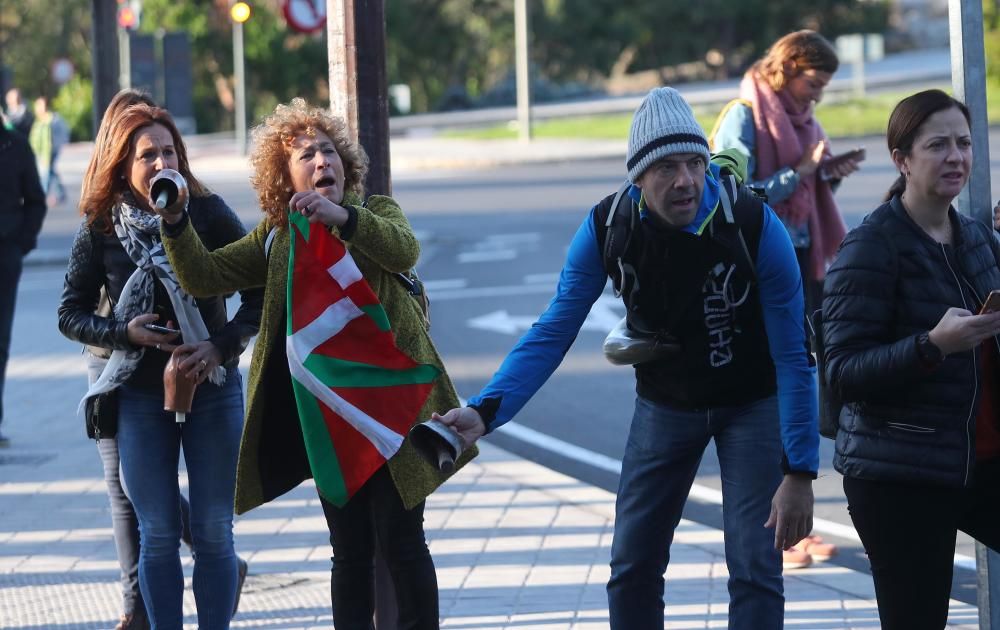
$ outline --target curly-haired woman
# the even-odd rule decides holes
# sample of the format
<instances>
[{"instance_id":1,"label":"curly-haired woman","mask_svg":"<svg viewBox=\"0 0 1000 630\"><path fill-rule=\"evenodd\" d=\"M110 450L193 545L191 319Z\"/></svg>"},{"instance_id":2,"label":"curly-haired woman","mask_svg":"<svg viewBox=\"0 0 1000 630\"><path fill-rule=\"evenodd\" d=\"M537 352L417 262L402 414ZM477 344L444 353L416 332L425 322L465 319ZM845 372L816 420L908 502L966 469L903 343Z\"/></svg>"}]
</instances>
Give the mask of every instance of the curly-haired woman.
<instances>
[{"instance_id":1,"label":"curly-haired woman","mask_svg":"<svg viewBox=\"0 0 1000 630\"><path fill-rule=\"evenodd\" d=\"M74 240L59 310L59 329L68 338L112 351L86 395L91 396L114 390L118 399L117 451L124 483L138 519L141 541L137 571L143 602L154 629L182 628L184 580L179 553L182 524L177 469L182 448L189 480L191 534L195 559L193 585L200 629L228 629L238 592L238 563L233 544L233 486L243 412L241 379L237 367L238 357L257 328L262 300L259 290L242 293L240 311L228 322L224 297L196 300L182 289L164 252L157 218L148 199L152 179L165 168L179 171L187 180L190 192L188 208L193 226L212 250L237 240L246 233L237 216L223 200L206 189L190 171L183 140L168 112L126 94L109 117L80 206L86 217ZM163 371L174 347L183 356L180 372L200 383L186 422L180 425L164 409ZM115 307L109 317L95 314L102 287ZM137 607L127 612L121 626L142 625L142 611ZM171 327L175 321L181 333L158 333L145 327L153 322Z\"/></svg>"},{"instance_id":2,"label":"curly-haired woman","mask_svg":"<svg viewBox=\"0 0 1000 630\"><path fill-rule=\"evenodd\" d=\"M362 197L368 159L361 148L349 138L343 121L297 98L287 105L281 105L254 131L253 182L265 218L250 235L225 249L209 252L201 244L185 213L162 212L164 241L182 284L195 295L215 295L250 286L265 286L265 307L249 375L248 410L237 474L236 511L242 513L282 495L306 479L326 474L323 462L308 459L300 415L295 397L286 347L288 323L289 254L291 247L290 213L300 213L314 227L322 226L343 244L384 309L397 347L415 363L431 364L441 371L416 418L429 418L431 410L456 406L457 396L427 332L419 306L395 276L415 265L420 247L404 214L394 200L385 196ZM399 606L399 628L438 628L438 598L436 574L423 531L424 499L447 478L424 462L407 439L398 452L374 473L348 501L339 507L319 490L333 549L332 588L334 626L341 628L370 628L374 606L373 560L376 541L386 559ZM472 448L459 463L464 463L476 453Z\"/></svg>"}]
</instances>

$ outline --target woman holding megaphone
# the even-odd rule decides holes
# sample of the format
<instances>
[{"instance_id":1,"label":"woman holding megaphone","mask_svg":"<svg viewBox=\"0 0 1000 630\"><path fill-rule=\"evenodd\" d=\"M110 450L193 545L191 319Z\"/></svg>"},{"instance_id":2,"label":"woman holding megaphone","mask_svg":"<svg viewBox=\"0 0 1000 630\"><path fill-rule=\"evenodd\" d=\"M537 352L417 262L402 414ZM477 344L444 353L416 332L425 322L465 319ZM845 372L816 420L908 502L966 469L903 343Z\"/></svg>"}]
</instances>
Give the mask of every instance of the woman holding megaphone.
<instances>
[{"instance_id":1,"label":"woman holding megaphone","mask_svg":"<svg viewBox=\"0 0 1000 630\"><path fill-rule=\"evenodd\" d=\"M193 584L200 628L227 629L237 595L238 571L232 533L235 469L243 417L241 378L237 368L238 357L258 328L262 301L260 290L241 293L241 309L228 321L224 296L196 300L179 285L161 242L152 188L158 183L171 191L160 202L186 206L196 230L212 250L239 239L246 233L238 218L220 197L209 192L190 172L183 140L167 110L139 102L122 110L110 124L102 162L96 165L81 205L86 219L75 237L59 312L59 329L70 339L113 350L102 372L87 392L86 398L115 391L118 399L117 441L124 484L138 517L141 540L139 582L149 619L155 628L182 628L184 579L179 554L180 524L178 466L182 447L189 479L190 515L195 562ZM173 355L179 375L198 384L190 411L179 424L174 413L165 411L164 370ZM94 313L102 287L106 290L114 310L106 317Z\"/></svg>"}]
</instances>

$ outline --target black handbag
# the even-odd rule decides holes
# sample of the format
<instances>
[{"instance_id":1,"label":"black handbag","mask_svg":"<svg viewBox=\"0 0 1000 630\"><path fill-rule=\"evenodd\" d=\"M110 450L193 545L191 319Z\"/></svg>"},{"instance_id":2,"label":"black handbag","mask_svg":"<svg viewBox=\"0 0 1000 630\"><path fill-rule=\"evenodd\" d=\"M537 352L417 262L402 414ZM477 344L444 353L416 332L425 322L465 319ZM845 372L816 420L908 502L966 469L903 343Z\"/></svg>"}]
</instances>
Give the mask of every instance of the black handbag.
<instances>
[{"instance_id":1,"label":"black handbag","mask_svg":"<svg viewBox=\"0 0 1000 630\"><path fill-rule=\"evenodd\" d=\"M88 438L99 440L112 438L116 437L118 422L118 395L116 389L89 397L85 406L85 412L86 430Z\"/></svg>"}]
</instances>

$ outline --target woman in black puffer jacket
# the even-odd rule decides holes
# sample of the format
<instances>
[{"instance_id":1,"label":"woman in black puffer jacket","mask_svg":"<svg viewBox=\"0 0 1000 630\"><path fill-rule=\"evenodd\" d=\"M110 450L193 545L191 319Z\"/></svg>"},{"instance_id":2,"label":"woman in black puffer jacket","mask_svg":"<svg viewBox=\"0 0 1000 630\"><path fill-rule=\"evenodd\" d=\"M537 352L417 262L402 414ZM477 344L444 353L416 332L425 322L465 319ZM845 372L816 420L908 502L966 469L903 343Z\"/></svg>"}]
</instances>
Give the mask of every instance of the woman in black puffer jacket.
<instances>
[{"instance_id":1,"label":"woman in black puffer jacket","mask_svg":"<svg viewBox=\"0 0 1000 630\"><path fill-rule=\"evenodd\" d=\"M1000 312L977 315L991 290L1000 289L1000 248L989 227L958 213L950 205L968 180L973 155L967 107L939 90L927 90L900 101L890 117L886 139L900 176L882 204L847 236L826 278L823 305L827 379L845 403L840 415L834 466L843 476L849 511L871 562L882 627L887 630L938 630L946 625L956 531L963 530L994 549L1000 549L1000 432L997 421Z\"/></svg>"}]
</instances>

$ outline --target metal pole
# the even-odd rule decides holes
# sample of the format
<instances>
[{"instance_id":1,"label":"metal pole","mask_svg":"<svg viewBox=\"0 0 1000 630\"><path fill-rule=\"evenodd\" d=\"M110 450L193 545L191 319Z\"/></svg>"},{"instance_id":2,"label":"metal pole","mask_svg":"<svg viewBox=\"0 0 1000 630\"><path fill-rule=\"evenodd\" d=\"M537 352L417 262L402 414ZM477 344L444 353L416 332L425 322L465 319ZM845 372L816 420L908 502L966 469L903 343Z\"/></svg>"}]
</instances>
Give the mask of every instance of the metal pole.
<instances>
[{"instance_id":1,"label":"metal pole","mask_svg":"<svg viewBox=\"0 0 1000 630\"><path fill-rule=\"evenodd\" d=\"M958 198L959 210L992 226L992 199L990 183L990 164L986 98L986 71L984 49L983 15L981 0L949 0L949 13L953 86L955 97L965 103L970 109L974 159L969 182ZM980 629L1000 628L1000 556L977 542L976 547L978 590L977 590Z\"/></svg>"},{"instance_id":2,"label":"metal pole","mask_svg":"<svg viewBox=\"0 0 1000 630\"><path fill-rule=\"evenodd\" d=\"M116 15L116 3L112 0L92 0L92 23L91 27L92 51L93 107L93 129L95 134L100 125L103 114L112 99L119 89L119 51Z\"/></svg>"},{"instance_id":3,"label":"metal pole","mask_svg":"<svg viewBox=\"0 0 1000 630\"><path fill-rule=\"evenodd\" d=\"M119 74L118 83L121 89L127 89L132 87L131 82L131 64L130 39L131 35L129 30L118 27L119 57Z\"/></svg>"},{"instance_id":4,"label":"metal pole","mask_svg":"<svg viewBox=\"0 0 1000 630\"><path fill-rule=\"evenodd\" d=\"M245 89L244 56L243 39L243 23L233 20L233 51L235 78L235 131L237 147L240 154L244 156L247 152L246 94Z\"/></svg>"},{"instance_id":5,"label":"metal pole","mask_svg":"<svg viewBox=\"0 0 1000 630\"><path fill-rule=\"evenodd\" d=\"M369 157L369 170L365 185L366 194L391 194L391 181L388 126L388 101L385 62L385 17L383 0L327 0L327 20L329 75L332 113L346 121L352 137L365 149ZM393 585L381 550L377 544L375 556L375 625L378 630L396 630L398 623L398 612ZM356 45L360 40L365 46Z\"/></svg>"},{"instance_id":6,"label":"metal pole","mask_svg":"<svg viewBox=\"0 0 1000 630\"><path fill-rule=\"evenodd\" d=\"M515 31L516 65L517 108L518 122L518 135L520 140L524 142L530 142L532 138L530 70L529 49L529 16L527 8L527 0L515 0Z\"/></svg>"}]
</instances>

